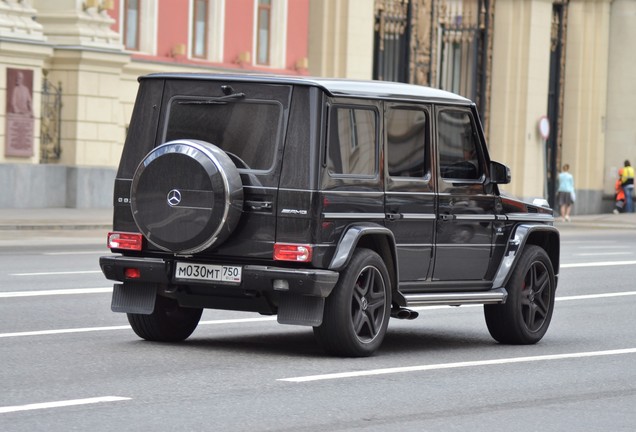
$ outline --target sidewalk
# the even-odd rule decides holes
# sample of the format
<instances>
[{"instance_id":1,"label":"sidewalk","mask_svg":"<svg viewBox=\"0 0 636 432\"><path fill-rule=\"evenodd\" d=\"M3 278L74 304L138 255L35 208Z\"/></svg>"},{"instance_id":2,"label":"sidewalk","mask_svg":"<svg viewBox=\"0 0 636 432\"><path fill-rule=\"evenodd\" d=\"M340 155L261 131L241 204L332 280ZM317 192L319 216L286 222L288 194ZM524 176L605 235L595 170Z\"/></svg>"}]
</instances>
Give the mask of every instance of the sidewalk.
<instances>
[{"instance_id":1,"label":"sidewalk","mask_svg":"<svg viewBox=\"0 0 636 432\"><path fill-rule=\"evenodd\" d=\"M43 208L41 209L0 209L0 236L3 231L36 230L108 230L112 229L112 208L105 208L101 209L91 208L83 209L61 208Z\"/></svg>"},{"instance_id":2,"label":"sidewalk","mask_svg":"<svg viewBox=\"0 0 636 432\"><path fill-rule=\"evenodd\" d=\"M22 247L28 247L82 245L92 248L98 247L107 253L106 242L107 233L112 229L112 209L80 209L58 208L48 208L44 209L0 209L0 249Z\"/></svg>"},{"instance_id":3,"label":"sidewalk","mask_svg":"<svg viewBox=\"0 0 636 432\"><path fill-rule=\"evenodd\" d=\"M71 230L76 231L87 230L102 230L107 231L112 229L112 208L96 209L45 208L43 209L0 209L0 237L8 231L41 230ZM611 213L605 214L571 216L571 222L563 222L556 220L555 225L560 229L583 228L591 229L636 229L636 213L615 215Z\"/></svg>"},{"instance_id":4,"label":"sidewalk","mask_svg":"<svg viewBox=\"0 0 636 432\"><path fill-rule=\"evenodd\" d=\"M611 229L636 230L636 213L624 213L620 214L606 213L605 214L583 215L572 216L570 222L560 221L558 217L556 219L555 226L560 230L575 228L596 229Z\"/></svg>"}]
</instances>

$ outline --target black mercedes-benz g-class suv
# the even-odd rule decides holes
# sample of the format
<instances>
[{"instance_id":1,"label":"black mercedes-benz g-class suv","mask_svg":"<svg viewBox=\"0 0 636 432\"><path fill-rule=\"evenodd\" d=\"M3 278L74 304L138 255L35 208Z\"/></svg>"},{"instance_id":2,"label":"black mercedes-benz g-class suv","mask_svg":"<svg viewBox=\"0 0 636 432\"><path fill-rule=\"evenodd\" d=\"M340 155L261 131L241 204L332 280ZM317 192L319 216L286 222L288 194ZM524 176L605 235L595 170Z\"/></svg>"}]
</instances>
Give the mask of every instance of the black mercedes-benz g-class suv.
<instances>
[{"instance_id":1,"label":"black mercedes-benz g-class suv","mask_svg":"<svg viewBox=\"0 0 636 432\"><path fill-rule=\"evenodd\" d=\"M151 341L184 341L196 328L204 308L250 311L277 316L279 323L312 326L317 340L329 354L364 357L375 352L382 343L390 317L409 319L416 317L415 306L483 304L489 333L500 343L534 344L543 337L552 318L558 274L560 241L551 209L501 196L497 185L511 181L508 167L490 160L475 105L469 100L444 91L400 83L244 75L188 74L155 74L140 78L140 87L115 182L113 231L108 236L108 245L115 254L99 258L105 277L115 281L111 310L126 313L136 335Z\"/></svg>"}]
</instances>

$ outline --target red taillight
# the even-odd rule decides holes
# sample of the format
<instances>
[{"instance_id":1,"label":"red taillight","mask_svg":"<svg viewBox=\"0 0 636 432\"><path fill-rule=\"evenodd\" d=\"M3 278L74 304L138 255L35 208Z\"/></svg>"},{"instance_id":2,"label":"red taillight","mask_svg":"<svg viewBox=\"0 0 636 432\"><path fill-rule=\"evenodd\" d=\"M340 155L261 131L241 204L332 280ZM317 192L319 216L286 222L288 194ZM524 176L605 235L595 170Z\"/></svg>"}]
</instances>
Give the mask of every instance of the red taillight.
<instances>
[{"instance_id":1,"label":"red taillight","mask_svg":"<svg viewBox=\"0 0 636 432\"><path fill-rule=\"evenodd\" d=\"M311 261L312 255L312 246L304 244L290 244L276 243L274 246L274 260L283 261L306 262Z\"/></svg>"},{"instance_id":2,"label":"red taillight","mask_svg":"<svg viewBox=\"0 0 636 432\"><path fill-rule=\"evenodd\" d=\"M138 279L141 277L141 273L139 269L137 268L126 268L124 272L125 277L128 279Z\"/></svg>"},{"instance_id":3,"label":"red taillight","mask_svg":"<svg viewBox=\"0 0 636 432\"><path fill-rule=\"evenodd\" d=\"M111 232L108 234L107 245L110 249L120 249L140 251L142 250L143 238L142 234L138 233Z\"/></svg>"}]
</instances>

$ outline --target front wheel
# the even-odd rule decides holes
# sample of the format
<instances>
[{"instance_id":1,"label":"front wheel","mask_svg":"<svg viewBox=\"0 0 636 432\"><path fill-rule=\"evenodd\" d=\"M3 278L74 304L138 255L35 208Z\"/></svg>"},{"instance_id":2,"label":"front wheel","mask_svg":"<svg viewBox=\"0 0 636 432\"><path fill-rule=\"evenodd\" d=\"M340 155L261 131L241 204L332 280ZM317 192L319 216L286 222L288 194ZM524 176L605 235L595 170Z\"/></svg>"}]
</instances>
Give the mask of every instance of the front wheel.
<instances>
[{"instance_id":1,"label":"front wheel","mask_svg":"<svg viewBox=\"0 0 636 432\"><path fill-rule=\"evenodd\" d=\"M545 250L535 245L529 245L524 249L507 285L508 297L506 303L498 305L485 305L484 310L487 327L492 337L500 343L515 344L534 344L541 340L549 327L554 308L556 281L552 264Z\"/></svg>"},{"instance_id":2,"label":"front wheel","mask_svg":"<svg viewBox=\"0 0 636 432\"><path fill-rule=\"evenodd\" d=\"M182 341L188 338L196 328L202 314L202 309L198 308L189 308L181 307L176 300L160 296L157 296L153 313L149 315L129 313L127 314L128 320L134 332L140 337L149 341L168 342L175 342Z\"/></svg>"},{"instance_id":3,"label":"front wheel","mask_svg":"<svg viewBox=\"0 0 636 432\"><path fill-rule=\"evenodd\" d=\"M330 354L353 357L362 357L372 355L380 346L385 335L390 315L391 301L391 292L390 281L385 263L377 253L368 249L358 249L354 253L350 263L341 274L338 282L330 296L326 299L323 322L320 326L314 328L314 333L321 346Z\"/></svg>"}]
</instances>

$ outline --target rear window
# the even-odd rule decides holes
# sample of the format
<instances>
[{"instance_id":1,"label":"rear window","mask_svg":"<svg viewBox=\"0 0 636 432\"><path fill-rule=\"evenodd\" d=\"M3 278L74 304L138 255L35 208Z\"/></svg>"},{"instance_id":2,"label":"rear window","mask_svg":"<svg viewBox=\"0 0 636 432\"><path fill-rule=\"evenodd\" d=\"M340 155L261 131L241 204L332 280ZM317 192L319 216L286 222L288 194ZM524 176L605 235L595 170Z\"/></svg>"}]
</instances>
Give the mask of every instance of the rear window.
<instances>
[{"instance_id":1,"label":"rear window","mask_svg":"<svg viewBox=\"0 0 636 432\"><path fill-rule=\"evenodd\" d=\"M272 169L277 146L279 142L283 111L281 103L275 101L251 100L247 99L233 100L223 100L219 98L182 97L178 96L170 100L164 142L179 139L197 139L213 144L225 151L232 159L239 169L261 170L266 171Z\"/></svg>"},{"instance_id":2,"label":"rear window","mask_svg":"<svg viewBox=\"0 0 636 432\"><path fill-rule=\"evenodd\" d=\"M329 124L328 161L328 168L331 175L357 176L370 177L374 176L377 171L377 138L376 113L373 109L343 106L332 106L330 110Z\"/></svg>"}]
</instances>

